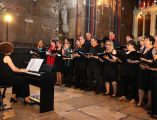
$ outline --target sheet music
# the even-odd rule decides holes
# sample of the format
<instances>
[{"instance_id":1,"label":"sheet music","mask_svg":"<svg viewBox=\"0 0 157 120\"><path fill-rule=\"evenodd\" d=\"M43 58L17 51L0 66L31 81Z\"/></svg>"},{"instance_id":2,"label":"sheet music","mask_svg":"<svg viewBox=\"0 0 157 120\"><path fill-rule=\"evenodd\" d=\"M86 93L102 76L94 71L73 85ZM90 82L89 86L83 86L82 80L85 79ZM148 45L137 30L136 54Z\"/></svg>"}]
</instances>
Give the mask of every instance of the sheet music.
<instances>
[{"instance_id":1,"label":"sheet music","mask_svg":"<svg viewBox=\"0 0 157 120\"><path fill-rule=\"evenodd\" d=\"M26 69L26 70L38 72L40 68L42 63L43 63L44 59L40 59L32 58L29 63Z\"/></svg>"},{"instance_id":2,"label":"sheet music","mask_svg":"<svg viewBox=\"0 0 157 120\"><path fill-rule=\"evenodd\" d=\"M46 51L46 55L53 55L48 51Z\"/></svg>"}]
</instances>

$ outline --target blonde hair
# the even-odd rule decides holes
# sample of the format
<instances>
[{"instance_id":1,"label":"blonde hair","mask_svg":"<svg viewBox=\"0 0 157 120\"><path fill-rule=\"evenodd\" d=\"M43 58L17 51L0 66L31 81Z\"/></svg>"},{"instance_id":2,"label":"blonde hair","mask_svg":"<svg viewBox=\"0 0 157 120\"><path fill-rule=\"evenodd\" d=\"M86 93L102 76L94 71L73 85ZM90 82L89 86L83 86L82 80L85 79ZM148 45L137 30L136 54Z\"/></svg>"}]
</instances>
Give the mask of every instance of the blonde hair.
<instances>
[{"instance_id":1,"label":"blonde hair","mask_svg":"<svg viewBox=\"0 0 157 120\"><path fill-rule=\"evenodd\" d=\"M37 43L37 46L38 48L41 47L43 48L44 47L44 43L43 40L39 40ZM42 46L39 45L42 44Z\"/></svg>"},{"instance_id":2,"label":"blonde hair","mask_svg":"<svg viewBox=\"0 0 157 120\"><path fill-rule=\"evenodd\" d=\"M107 50L106 48L106 52L112 52L114 49L113 41L112 40L108 40L104 43L106 44L109 43L110 45L110 50Z\"/></svg>"}]
</instances>

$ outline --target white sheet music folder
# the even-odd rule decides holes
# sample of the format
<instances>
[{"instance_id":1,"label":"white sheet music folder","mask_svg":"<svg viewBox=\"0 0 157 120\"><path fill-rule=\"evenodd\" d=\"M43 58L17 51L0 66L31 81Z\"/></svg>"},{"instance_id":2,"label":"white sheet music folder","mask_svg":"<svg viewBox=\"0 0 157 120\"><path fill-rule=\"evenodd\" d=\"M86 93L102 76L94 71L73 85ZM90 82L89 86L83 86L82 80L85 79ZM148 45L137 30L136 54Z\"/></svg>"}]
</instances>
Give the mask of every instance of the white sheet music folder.
<instances>
[{"instance_id":1,"label":"white sheet music folder","mask_svg":"<svg viewBox=\"0 0 157 120\"><path fill-rule=\"evenodd\" d=\"M28 64L26 70L37 72L39 72L39 70L44 60L45 59L40 59L32 58ZM26 73L35 75L40 76L40 74L31 72L26 72Z\"/></svg>"}]
</instances>

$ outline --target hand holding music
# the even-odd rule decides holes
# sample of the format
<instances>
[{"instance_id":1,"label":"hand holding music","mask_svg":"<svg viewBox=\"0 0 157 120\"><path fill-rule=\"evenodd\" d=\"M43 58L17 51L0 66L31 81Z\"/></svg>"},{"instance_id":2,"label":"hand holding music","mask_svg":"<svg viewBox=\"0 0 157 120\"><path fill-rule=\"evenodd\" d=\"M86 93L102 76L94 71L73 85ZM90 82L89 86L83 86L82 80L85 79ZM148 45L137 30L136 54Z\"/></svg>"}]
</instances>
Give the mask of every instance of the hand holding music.
<instances>
[{"instance_id":1,"label":"hand holding music","mask_svg":"<svg viewBox=\"0 0 157 120\"><path fill-rule=\"evenodd\" d=\"M81 56L77 53L74 53L73 55L74 59L75 57L79 57Z\"/></svg>"},{"instance_id":2,"label":"hand holding music","mask_svg":"<svg viewBox=\"0 0 157 120\"><path fill-rule=\"evenodd\" d=\"M154 57L154 60L157 60L157 55L152 56Z\"/></svg>"},{"instance_id":3,"label":"hand holding music","mask_svg":"<svg viewBox=\"0 0 157 120\"><path fill-rule=\"evenodd\" d=\"M108 55L104 55L103 57L108 60L109 58L109 56Z\"/></svg>"},{"instance_id":4,"label":"hand holding music","mask_svg":"<svg viewBox=\"0 0 157 120\"><path fill-rule=\"evenodd\" d=\"M127 59L128 64L129 63L132 63L131 59Z\"/></svg>"},{"instance_id":5,"label":"hand holding music","mask_svg":"<svg viewBox=\"0 0 157 120\"><path fill-rule=\"evenodd\" d=\"M104 62L104 60L100 58L98 58L100 62Z\"/></svg>"},{"instance_id":6,"label":"hand holding music","mask_svg":"<svg viewBox=\"0 0 157 120\"><path fill-rule=\"evenodd\" d=\"M89 58L89 55L82 55L86 58Z\"/></svg>"},{"instance_id":7,"label":"hand holding music","mask_svg":"<svg viewBox=\"0 0 157 120\"><path fill-rule=\"evenodd\" d=\"M89 59L90 57L91 59L92 54L84 54L83 56Z\"/></svg>"},{"instance_id":8,"label":"hand holding music","mask_svg":"<svg viewBox=\"0 0 157 120\"><path fill-rule=\"evenodd\" d=\"M139 59L142 61L146 61L148 59L142 58Z\"/></svg>"},{"instance_id":9,"label":"hand holding music","mask_svg":"<svg viewBox=\"0 0 157 120\"><path fill-rule=\"evenodd\" d=\"M143 69L148 69L151 68L147 65L140 64L140 67Z\"/></svg>"},{"instance_id":10,"label":"hand holding music","mask_svg":"<svg viewBox=\"0 0 157 120\"><path fill-rule=\"evenodd\" d=\"M92 58L98 59L99 57L98 56L90 55L91 59Z\"/></svg>"},{"instance_id":11,"label":"hand holding music","mask_svg":"<svg viewBox=\"0 0 157 120\"><path fill-rule=\"evenodd\" d=\"M148 60L144 58L140 58L141 61L145 61L151 63L152 63L152 60Z\"/></svg>"}]
</instances>

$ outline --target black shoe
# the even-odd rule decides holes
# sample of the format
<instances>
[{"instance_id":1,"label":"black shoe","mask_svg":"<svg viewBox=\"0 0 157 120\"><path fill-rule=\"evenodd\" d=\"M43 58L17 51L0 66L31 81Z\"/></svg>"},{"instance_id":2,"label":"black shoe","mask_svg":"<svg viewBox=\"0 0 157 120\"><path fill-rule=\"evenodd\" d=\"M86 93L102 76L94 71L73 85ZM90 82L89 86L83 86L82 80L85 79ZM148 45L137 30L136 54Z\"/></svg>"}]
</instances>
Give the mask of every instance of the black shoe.
<instances>
[{"instance_id":1,"label":"black shoe","mask_svg":"<svg viewBox=\"0 0 157 120\"><path fill-rule=\"evenodd\" d=\"M81 86L80 90L84 90L86 88L82 87Z\"/></svg>"},{"instance_id":2,"label":"black shoe","mask_svg":"<svg viewBox=\"0 0 157 120\"><path fill-rule=\"evenodd\" d=\"M105 96L108 96L110 94L108 93L104 93Z\"/></svg>"},{"instance_id":3,"label":"black shoe","mask_svg":"<svg viewBox=\"0 0 157 120\"><path fill-rule=\"evenodd\" d=\"M152 116L154 114L150 111L149 111L146 113Z\"/></svg>"},{"instance_id":4,"label":"black shoe","mask_svg":"<svg viewBox=\"0 0 157 120\"><path fill-rule=\"evenodd\" d=\"M98 91L95 92L96 95L101 93Z\"/></svg>"},{"instance_id":5,"label":"black shoe","mask_svg":"<svg viewBox=\"0 0 157 120\"><path fill-rule=\"evenodd\" d=\"M157 119L157 115L151 115L150 117L154 119Z\"/></svg>"},{"instance_id":6,"label":"black shoe","mask_svg":"<svg viewBox=\"0 0 157 120\"><path fill-rule=\"evenodd\" d=\"M73 88L77 89L80 87L76 86Z\"/></svg>"},{"instance_id":7,"label":"black shoe","mask_svg":"<svg viewBox=\"0 0 157 120\"><path fill-rule=\"evenodd\" d=\"M88 88L86 89L84 90L86 91L91 91L93 89Z\"/></svg>"},{"instance_id":8,"label":"black shoe","mask_svg":"<svg viewBox=\"0 0 157 120\"><path fill-rule=\"evenodd\" d=\"M10 103L16 103L19 102L15 99L11 97L10 99Z\"/></svg>"},{"instance_id":9,"label":"black shoe","mask_svg":"<svg viewBox=\"0 0 157 120\"><path fill-rule=\"evenodd\" d=\"M84 91L91 91L89 89L85 89Z\"/></svg>"},{"instance_id":10,"label":"black shoe","mask_svg":"<svg viewBox=\"0 0 157 120\"><path fill-rule=\"evenodd\" d=\"M151 105L146 105L144 108L147 110L151 110Z\"/></svg>"}]
</instances>

